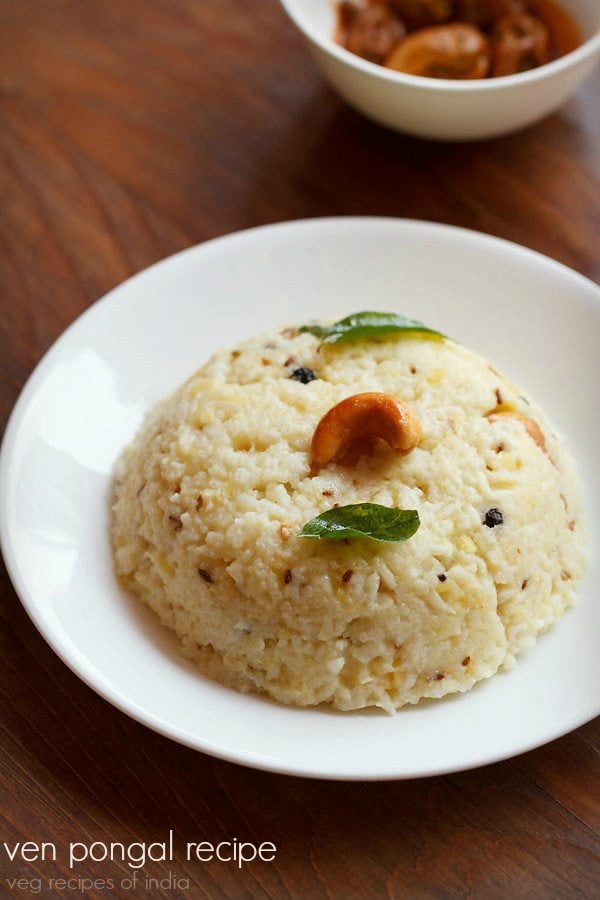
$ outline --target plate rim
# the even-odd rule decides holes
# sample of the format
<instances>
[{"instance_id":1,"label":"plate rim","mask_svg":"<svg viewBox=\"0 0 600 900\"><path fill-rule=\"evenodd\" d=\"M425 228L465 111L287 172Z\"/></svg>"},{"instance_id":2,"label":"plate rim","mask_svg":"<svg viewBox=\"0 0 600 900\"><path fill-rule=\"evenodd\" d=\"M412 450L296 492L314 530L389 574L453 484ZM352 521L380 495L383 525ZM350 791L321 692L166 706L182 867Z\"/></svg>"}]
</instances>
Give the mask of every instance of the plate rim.
<instances>
[{"instance_id":1,"label":"plate rim","mask_svg":"<svg viewBox=\"0 0 600 900\"><path fill-rule=\"evenodd\" d=\"M460 765L428 767L408 772L339 773L320 767L289 765L279 758L264 759L258 752L227 748L189 734L183 729L166 721L97 676L94 667L83 668L78 665L78 648L66 634L62 640L47 624L39 613L36 602L20 574L8 526L7 493L15 446L22 423L38 385L52 369L55 356L83 319L112 303L135 280L147 276L159 267L175 264L181 257L231 242L241 241L258 232L320 228L335 230L350 224L372 224L449 234L462 234L466 239L529 257L538 264L562 273L591 291L592 298L600 307L600 285L566 265L540 252L512 241L485 232L432 221L390 216L328 216L288 220L238 230L193 245L157 261L116 285L77 316L45 351L27 378L9 415L0 446L0 548L9 577L19 601L41 636L63 663L94 692L133 720L180 744L228 762L278 774L335 781L389 781L436 776L469 770L515 757L558 739L591 721L600 713L600 697L597 712L592 715L574 715L558 729L518 745L509 752L503 751Z\"/></svg>"}]
</instances>

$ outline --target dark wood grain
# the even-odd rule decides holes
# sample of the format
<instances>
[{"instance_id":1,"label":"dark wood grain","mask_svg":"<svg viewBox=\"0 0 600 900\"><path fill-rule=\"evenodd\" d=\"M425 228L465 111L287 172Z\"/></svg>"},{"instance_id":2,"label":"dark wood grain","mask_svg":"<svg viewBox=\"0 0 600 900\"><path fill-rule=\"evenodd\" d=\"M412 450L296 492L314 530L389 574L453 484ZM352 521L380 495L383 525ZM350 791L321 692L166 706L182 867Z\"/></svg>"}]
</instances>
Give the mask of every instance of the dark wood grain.
<instances>
[{"instance_id":1,"label":"dark wood grain","mask_svg":"<svg viewBox=\"0 0 600 900\"><path fill-rule=\"evenodd\" d=\"M333 96L315 72L296 33L273 0L0 0L0 362L0 417L3 424L32 366L73 318L123 278L176 250L235 229L284 219L331 214L386 214L430 219L482 230L531 246L600 281L600 74L596 74L563 111L519 135L477 145L430 144L388 132L359 117ZM216 761L170 742L126 718L91 692L53 655L27 619L3 571L0 640L2 675L0 683L0 840L93 841L161 840L172 827L177 841L232 838L275 841L279 849L275 863L251 863L241 873L224 863L148 863L143 874L189 880L189 887L148 891L88 890L89 897L141 896L229 898L592 898L600 882L600 721L593 722L547 747L510 761L456 776L386 784L342 784L274 776ZM0 856L0 895L9 895L5 877L68 876L65 861L11 864ZM126 864L81 865L79 875L119 880L131 874ZM82 896L65 890L55 896Z\"/></svg>"}]
</instances>

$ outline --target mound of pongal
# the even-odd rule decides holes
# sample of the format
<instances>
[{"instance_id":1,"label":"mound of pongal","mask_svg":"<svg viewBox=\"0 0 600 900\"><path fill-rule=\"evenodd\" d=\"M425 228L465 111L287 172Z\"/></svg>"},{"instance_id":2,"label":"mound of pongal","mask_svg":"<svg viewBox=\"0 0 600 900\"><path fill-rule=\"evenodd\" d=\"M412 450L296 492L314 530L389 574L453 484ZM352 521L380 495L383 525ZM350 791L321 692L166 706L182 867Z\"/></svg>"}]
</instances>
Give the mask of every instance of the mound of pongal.
<instances>
[{"instance_id":1,"label":"mound of pongal","mask_svg":"<svg viewBox=\"0 0 600 900\"><path fill-rule=\"evenodd\" d=\"M115 486L113 541L118 574L181 640L183 650L210 676L239 690L263 692L284 703L304 706L326 702L346 711L375 705L391 712L408 703L465 690L507 666L572 604L585 559L579 488L573 464L539 408L486 360L418 324L393 315L359 314L331 326L279 329L218 353L171 397L155 409L119 464Z\"/></svg>"}]
</instances>

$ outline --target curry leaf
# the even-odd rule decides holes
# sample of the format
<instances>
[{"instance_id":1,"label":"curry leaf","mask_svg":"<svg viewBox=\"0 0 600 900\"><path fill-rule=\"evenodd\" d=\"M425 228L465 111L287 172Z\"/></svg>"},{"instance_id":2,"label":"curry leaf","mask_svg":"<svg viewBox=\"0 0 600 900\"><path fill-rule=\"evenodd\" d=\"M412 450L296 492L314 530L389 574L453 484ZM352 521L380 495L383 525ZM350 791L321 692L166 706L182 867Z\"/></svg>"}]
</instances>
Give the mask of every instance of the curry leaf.
<instances>
[{"instance_id":1,"label":"curry leaf","mask_svg":"<svg viewBox=\"0 0 600 900\"><path fill-rule=\"evenodd\" d=\"M361 340L396 334L417 334L434 339L443 339L444 335L439 332L429 328L419 321L397 314L365 311L350 315L333 324L326 326L314 325L304 326L299 329L301 333L310 333L321 339L323 343L337 343Z\"/></svg>"},{"instance_id":2,"label":"curry leaf","mask_svg":"<svg viewBox=\"0 0 600 900\"><path fill-rule=\"evenodd\" d=\"M391 508L371 503L360 503L330 509L317 516L304 525L298 537L320 539L324 538L337 539L360 537L382 542L396 542L408 539L419 529L420 521L418 511Z\"/></svg>"}]
</instances>

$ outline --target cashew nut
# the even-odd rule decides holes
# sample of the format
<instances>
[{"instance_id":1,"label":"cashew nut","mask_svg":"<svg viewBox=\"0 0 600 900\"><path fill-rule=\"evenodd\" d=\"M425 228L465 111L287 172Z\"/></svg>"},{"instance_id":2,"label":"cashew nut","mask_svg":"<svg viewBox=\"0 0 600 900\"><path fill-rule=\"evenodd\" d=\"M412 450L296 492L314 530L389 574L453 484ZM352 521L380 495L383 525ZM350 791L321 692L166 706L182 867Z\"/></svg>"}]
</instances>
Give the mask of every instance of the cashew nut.
<instances>
[{"instance_id":1,"label":"cashew nut","mask_svg":"<svg viewBox=\"0 0 600 900\"><path fill-rule=\"evenodd\" d=\"M547 27L539 18L525 14L505 15L496 21L492 34L493 63L491 75L495 77L511 75L540 66L550 61L550 35Z\"/></svg>"},{"instance_id":2,"label":"cashew nut","mask_svg":"<svg viewBox=\"0 0 600 900\"><path fill-rule=\"evenodd\" d=\"M311 458L314 466L323 466L330 462L336 462L342 465L354 465L362 455L373 451L378 439L386 441L392 449L406 454L417 445L421 434L421 425L413 410L390 394L378 392L365 392L348 397L330 409L321 419L314 433L311 446Z\"/></svg>"},{"instance_id":3,"label":"cashew nut","mask_svg":"<svg viewBox=\"0 0 600 900\"><path fill-rule=\"evenodd\" d=\"M511 417L516 419L522 423L527 433L537 445L541 449L546 453L546 445L544 436L539 426L535 421L524 415L516 411L508 410L501 410L490 413L487 417L490 422L499 420L505 417Z\"/></svg>"},{"instance_id":4,"label":"cashew nut","mask_svg":"<svg viewBox=\"0 0 600 900\"><path fill-rule=\"evenodd\" d=\"M350 3L344 3L340 8L340 31L339 42L351 52L372 62L381 64L397 43L405 36L406 30L403 24L393 13L390 9L382 5L369 6L361 9Z\"/></svg>"},{"instance_id":5,"label":"cashew nut","mask_svg":"<svg viewBox=\"0 0 600 900\"><path fill-rule=\"evenodd\" d=\"M471 25L460 23L453 23L423 29L411 34L394 49L386 60L385 65L389 68L410 74L435 78L464 79L478 79L486 77L490 63L490 52L489 43L485 35Z\"/></svg>"}]
</instances>

